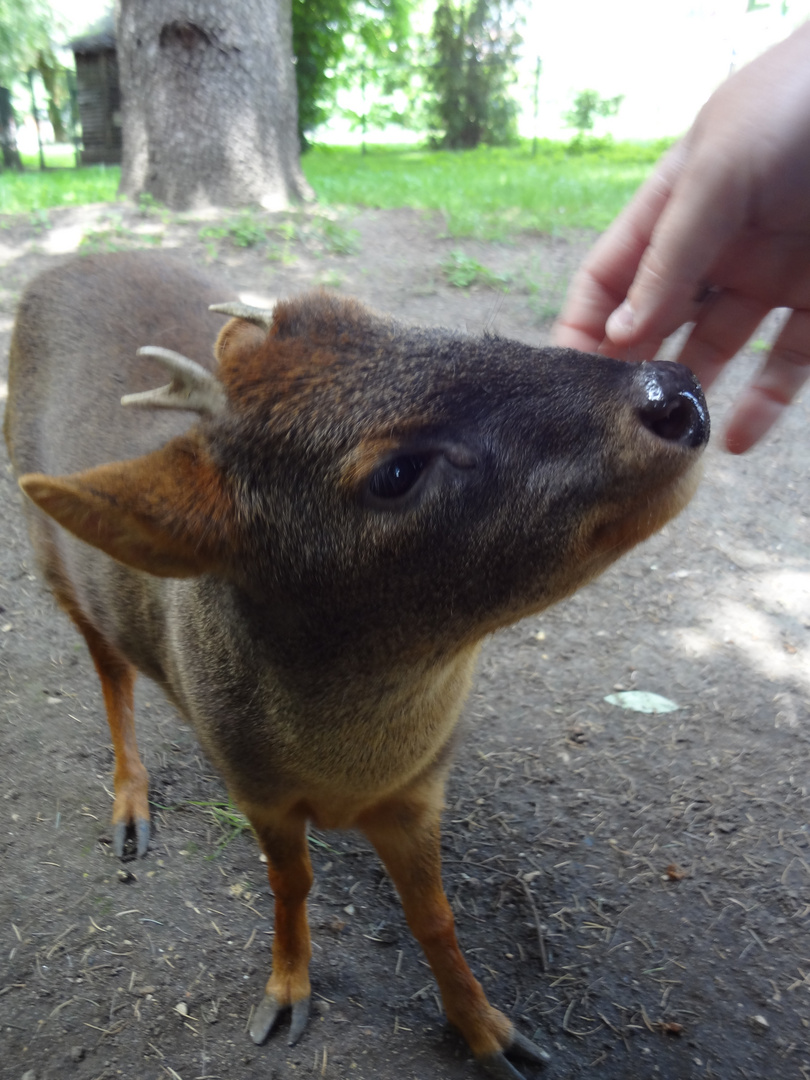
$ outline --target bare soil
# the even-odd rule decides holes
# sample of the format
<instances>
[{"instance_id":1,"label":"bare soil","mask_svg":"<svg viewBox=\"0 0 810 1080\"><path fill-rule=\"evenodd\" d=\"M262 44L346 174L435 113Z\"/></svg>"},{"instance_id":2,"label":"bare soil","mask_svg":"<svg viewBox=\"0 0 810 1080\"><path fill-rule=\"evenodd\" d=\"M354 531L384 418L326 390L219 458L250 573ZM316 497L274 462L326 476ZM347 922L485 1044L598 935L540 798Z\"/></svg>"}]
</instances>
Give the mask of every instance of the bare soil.
<instances>
[{"instance_id":1,"label":"bare soil","mask_svg":"<svg viewBox=\"0 0 810 1080\"><path fill-rule=\"evenodd\" d=\"M554 1056L547 1070L524 1068L526 1077L810 1079L810 489L807 478L810 396L808 392L765 443L740 460L711 447L701 490L683 516L566 604L497 635L485 647L449 789L444 834L445 877L462 945L491 1000ZM467 1048L444 1022L432 979L375 855L355 834L314 835L312 899L314 1015L298 1046L288 1048L283 1027L263 1048L250 1043L245 1024L268 975L273 903L254 840L220 823L225 791L188 730L147 680L138 689L139 741L151 776L155 834L147 859L121 865L110 851L111 754L99 687L83 643L36 578L6 457L0 471L0 1076L12 1079L246 1080L310 1076L359 1080L458 1080L478 1074ZM35 273L71 255L84 234L98 248L155 242L215 267L253 302L324 283L402 317L545 343L565 283L593 237L524 236L508 244L481 244L444 237L441 220L408 212L368 212L327 225L320 218L253 219L282 229L247 249L210 233L225 221L181 221L125 208L91 207L5 221L0 232L0 323L4 356L19 291ZM485 284L454 288L440 266L456 250L512 282L507 293ZM649 716L604 702L617 689L652 690L677 702L677 712ZM716 433L730 398L760 357L750 350L709 397Z\"/></svg>"}]
</instances>

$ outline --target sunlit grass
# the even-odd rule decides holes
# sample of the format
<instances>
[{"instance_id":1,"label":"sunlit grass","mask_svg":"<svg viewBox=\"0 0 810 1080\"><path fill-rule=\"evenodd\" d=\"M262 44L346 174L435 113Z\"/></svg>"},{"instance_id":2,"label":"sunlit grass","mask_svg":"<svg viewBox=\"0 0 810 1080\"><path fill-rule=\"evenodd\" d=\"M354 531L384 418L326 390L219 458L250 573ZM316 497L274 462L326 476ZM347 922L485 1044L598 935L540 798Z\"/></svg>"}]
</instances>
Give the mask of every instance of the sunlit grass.
<instances>
[{"instance_id":1,"label":"sunlit grass","mask_svg":"<svg viewBox=\"0 0 810 1080\"><path fill-rule=\"evenodd\" d=\"M43 146L43 154L46 168L74 168L76 163L76 153L74 147L70 144L52 144ZM21 154L21 159L25 168L29 170L36 170L40 168L39 152L30 154Z\"/></svg>"},{"instance_id":2,"label":"sunlit grass","mask_svg":"<svg viewBox=\"0 0 810 1080\"><path fill-rule=\"evenodd\" d=\"M40 172L38 156L23 155L24 173L8 169L0 172L0 214L30 213L55 207L115 201L120 177L120 167L99 165L75 168L73 147L45 147L46 170Z\"/></svg>"},{"instance_id":3,"label":"sunlit grass","mask_svg":"<svg viewBox=\"0 0 810 1080\"><path fill-rule=\"evenodd\" d=\"M321 202L384 208L410 207L441 212L450 235L495 238L526 229L555 233L581 228L605 229L649 173L664 145L640 146L630 144L606 145L579 153L570 153L563 144L543 142L533 157L529 143L516 148L485 148L460 152L440 152L375 148L365 155L352 148L314 148L303 157L303 170Z\"/></svg>"},{"instance_id":4,"label":"sunlit grass","mask_svg":"<svg viewBox=\"0 0 810 1080\"><path fill-rule=\"evenodd\" d=\"M364 156L357 148L313 148L301 159L304 171L321 205L424 209L439 212L449 235L499 238L528 229L557 234L580 228L605 229L649 172L666 144L588 143L578 148L542 139L534 156L529 142L513 148L486 148L460 152L374 147ZM55 207L115 201L121 170L114 166L68 167L73 159L72 147L46 149L47 170L38 171L38 157L24 159L28 170L21 174L8 170L0 172L0 214L34 213Z\"/></svg>"}]
</instances>

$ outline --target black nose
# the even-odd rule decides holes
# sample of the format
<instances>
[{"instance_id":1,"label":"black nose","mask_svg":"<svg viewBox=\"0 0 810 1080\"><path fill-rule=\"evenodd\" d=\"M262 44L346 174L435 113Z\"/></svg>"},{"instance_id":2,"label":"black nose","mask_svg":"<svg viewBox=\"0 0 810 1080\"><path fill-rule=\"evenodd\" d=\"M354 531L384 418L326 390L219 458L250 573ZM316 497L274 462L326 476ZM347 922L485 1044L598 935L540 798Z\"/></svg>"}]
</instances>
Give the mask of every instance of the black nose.
<instances>
[{"instance_id":1,"label":"black nose","mask_svg":"<svg viewBox=\"0 0 810 1080\"><path fill-rule=\"evenodd\" d=\"M653 361L640 364L635 380L641 399L638 409L638 414L642 424L655 435L666 441L695 449L708 441L710 429L709 413L701 386L690 370L681 364L667 361Z\"/></svg>"}]
</instances>

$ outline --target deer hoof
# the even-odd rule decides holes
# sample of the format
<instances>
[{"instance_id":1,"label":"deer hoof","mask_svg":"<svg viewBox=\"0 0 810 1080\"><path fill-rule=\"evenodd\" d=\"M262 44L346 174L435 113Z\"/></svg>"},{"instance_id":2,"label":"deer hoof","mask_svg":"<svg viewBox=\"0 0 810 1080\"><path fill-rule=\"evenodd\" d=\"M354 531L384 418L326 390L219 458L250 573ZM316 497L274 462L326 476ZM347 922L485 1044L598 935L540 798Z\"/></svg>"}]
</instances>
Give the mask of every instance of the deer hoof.
<instances>
[{"instance_id":1,"label":"deer hoof","mask_svg":"<svg viewBox=\"0 0 810 1080\"><path fill-rule=\"evenodd\" d=\"M142 818L136 818L134 822L120 821L113 825L112 842L114 854L120 859L124 859L128 838L134 833L135 851L136 857L140 858L146 855L148 849L150 836L150 823L148 819Z\"/></svg>"},{"instance_id":2,"label":"deer hoof","mask_svg":"<svg viewBox=\"0 0 810 1080\"><path fill-rule=\"evenodd\" d=\"M525 1080L522 1074L510 1063L505 1054L509 1054L539 1065L547 1064L550 1060L550 1055L527 1038L515 1030L509 1044L504 1051L478 1059L485 1072L496 1080Z\"/></svg>"},{"instance_id":3,"label":"deer hoof","mask_svg":"<svg viewBox=\"0 0 810 1080\"><path fill-rule=\"evenodd\" d=\"M265 994L254 1014L250 1025L249 1032L252 1040L257 1044L263 1043L272 1031L282 1011L288 1007L287 1003L282 1003L272 994ZM292 1004L291 1009L291 1023L288 1041L290 1047L296 1043L304 1031L308 1022L310 1003L308 996Z\"/></svg>"}]
</instances>

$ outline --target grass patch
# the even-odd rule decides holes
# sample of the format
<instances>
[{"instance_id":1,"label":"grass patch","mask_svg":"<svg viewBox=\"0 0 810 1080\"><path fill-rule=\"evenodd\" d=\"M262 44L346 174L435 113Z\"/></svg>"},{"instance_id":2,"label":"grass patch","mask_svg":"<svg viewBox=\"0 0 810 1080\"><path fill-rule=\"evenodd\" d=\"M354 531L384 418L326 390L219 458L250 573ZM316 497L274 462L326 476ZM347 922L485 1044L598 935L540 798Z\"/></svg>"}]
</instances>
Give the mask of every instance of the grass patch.
<instances>
[{"instance_id":1,"label":"grass patch","mask_svg":"<svg viewBox=\"0 0 810 1080\"><path fill-rule=\"evenodd\" d=\"M54 144L44 146L43 152L46 168L75 168L76 162L75 150L71 144ZM21 154L21 161L26 170L39 170L40 165L38 152L33 154Z\"/></svg>"},{"instance_id":2,"label":"grass patch","mask_svg":"<svg viewBox=\"0 0 810 1080\"><path fill-rule=\"evenodd\" d=\"M120 175L119 167L98 165L79 168L61 168L18 173L12 170L0 171L0 214L18 214L44 210L53 207L79 205L101 202L113 202L116 198Z\"/></svg>"},{"instance_id":3,"label":"grass patch","mask_svg":"<svg viewBox=\"0 0 810 1080\"><path fill-rule=\"evenodd\" d=\"M573 147L544 140L533 157L529 143L513 148L480 147L471 151L452 152L394 148L375 148L365 155L353 148L313 148L301 161L307 177L321 202L388 209L404 207L439 211L445 218L448 234L496 240L524 229L556 234L580 228L604 229L625 205L652 168L667 144L612 144L595 140Z\"/></svg>"},{"instance_id":4,"label":"grass patch","mask_svg":"<svg viewBox=\"0 0 810 1080\"><path fill-rule=\"evenodd\" d=\"M322 205L391 208L407 207L441 212L450 236L498 239L525 229L557 234L580 228L604 229L627 202L667 145L665 141L649 144L615 143L605 140L586 139L569 144L541 140L533 157L529 142L508 148L480 147L474 150L456 152L409 148L374 147L365 156L356 148L315 147L301 161L308 179ZM115 201L121 170L116 166L52 167L40 173L34 158L31 170L21 174L10 170L0 172L0 214L19 214L67 205ZM230 225L226 240L237 247L262 244L249 211ZM322 245L334 253L350 253L356 244L356 236L339 226L322 226ZM68 166L72 160L72 148L47 148L46 159L50 166Z\"/></svg>"}]
</instances>

